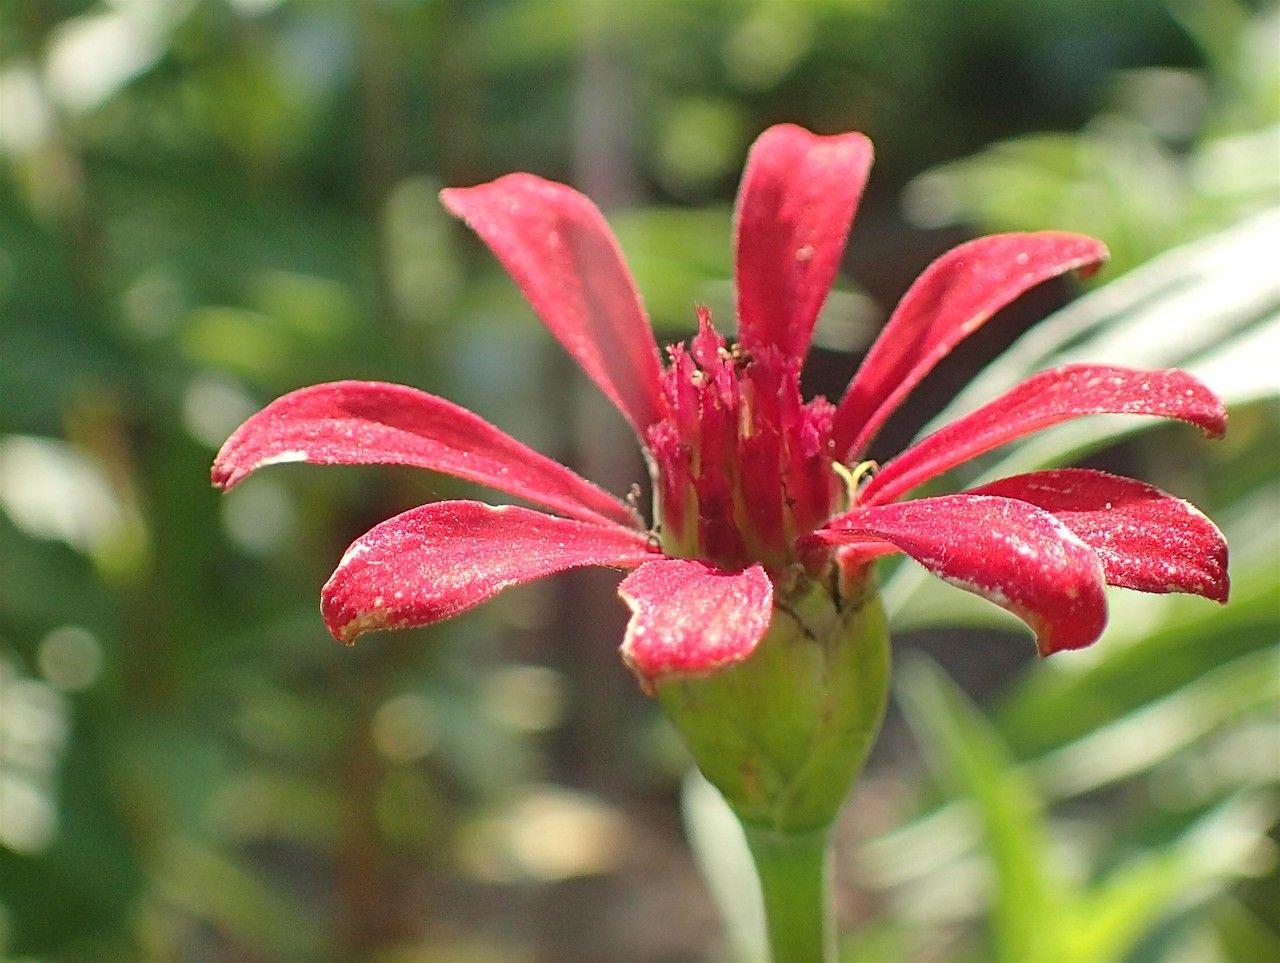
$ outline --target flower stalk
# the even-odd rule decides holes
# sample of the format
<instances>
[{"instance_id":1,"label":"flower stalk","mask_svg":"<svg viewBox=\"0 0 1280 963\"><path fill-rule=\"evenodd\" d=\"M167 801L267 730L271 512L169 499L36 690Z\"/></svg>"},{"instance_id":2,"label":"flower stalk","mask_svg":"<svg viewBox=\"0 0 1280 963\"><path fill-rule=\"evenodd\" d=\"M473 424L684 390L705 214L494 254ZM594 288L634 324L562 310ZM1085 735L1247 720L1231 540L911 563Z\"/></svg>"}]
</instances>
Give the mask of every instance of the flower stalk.
<instances>
[{"instance_id":1,"label":"flower stalk","mask_svg":"<svg viewBox=\"0 0 1280 963\"><path fill-rule=\"evenodd\" d=\"M746 840L759 877L763 901L768 946L772 963L835 963L836 944L831 895L829 891L830 868L829 827L804 833L790 833L744 825Z\"/></svg>"},{"instance_id":2,"label":"flower stalk","mask_svg":"<svg viewBox=\"0 0 1280 963\"><path fill-rule=\"evenodd\" d=\"M836 816L876 737L886 706L890 666L889 643L883 610L873 583L865 577L837 593L828 581L798 575L774 597L773 621L751 658L708 677L673 676L656 684L657 699L682 735L704 776L717 787L741 824L760 880L768 942L773 963L834 961L828 842Z\"/></svg>"}]
</instances>

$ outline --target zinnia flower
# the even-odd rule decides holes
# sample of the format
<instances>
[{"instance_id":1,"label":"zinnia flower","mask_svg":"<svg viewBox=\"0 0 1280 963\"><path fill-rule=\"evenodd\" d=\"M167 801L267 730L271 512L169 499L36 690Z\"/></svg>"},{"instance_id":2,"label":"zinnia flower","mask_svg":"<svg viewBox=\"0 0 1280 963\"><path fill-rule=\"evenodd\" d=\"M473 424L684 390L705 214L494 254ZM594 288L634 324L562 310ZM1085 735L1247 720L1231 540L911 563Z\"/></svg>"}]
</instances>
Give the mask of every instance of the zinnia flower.
<instances>
[{"instance_id":1,"label":"zinnia flower","mask_svg":"<svg viewBox=\"0 0 1280 963\"><path fill-rule=\"evenodd\" d=\"M440 196L491 248L545 324L629 422L644 449L655 489L652 526L627 504L449 401L397 384L348 381L303 388L275 401L236 430L215 459L213 481L228 489L260 467L281 462L412 465L476 482L550 510L452 500L418 507L380 524L352 543L322 592L322 612L332 634L347 644L366 631L427 625L471 609L508 587L576 567L595 565L630 570L619 591L633 611L621 652L648 690L667 678L705 676L750 657L799 581L826 586L836 610L868 580L867 566L876 556L901 550L935 575L1015 613L1032 628L1041 654L1087 646L1101 635L1106 619L1105 583L1148 592L1189 592L1222 602L1227 598L1226 545L1217 528L1191 505L1141 482L1084 469L1034 472L953 495L910 499L915 488L965 461L1047 426L1088 414L1125 413L1181 419L1216 437L1226 429L1224 407L1209 389L1185 372L1071 364L1043 372L929 436L874 471L863 459L878 430L909 393L956 344L1023 292L1066 271L1095 269L1107 254L1096 239L1060 232L1004 234L976 239L938 258L906 293L838 404L800 396L799 377L816 319L834 278L872 159L870 142L858 133L822 137L787 124L766 130L751 150L736 206L737 343L730 347L701 309L695 338L669 348L665 368L631 275L599 210L568 186L520 173Z\"/></svg>"}]
</instances>

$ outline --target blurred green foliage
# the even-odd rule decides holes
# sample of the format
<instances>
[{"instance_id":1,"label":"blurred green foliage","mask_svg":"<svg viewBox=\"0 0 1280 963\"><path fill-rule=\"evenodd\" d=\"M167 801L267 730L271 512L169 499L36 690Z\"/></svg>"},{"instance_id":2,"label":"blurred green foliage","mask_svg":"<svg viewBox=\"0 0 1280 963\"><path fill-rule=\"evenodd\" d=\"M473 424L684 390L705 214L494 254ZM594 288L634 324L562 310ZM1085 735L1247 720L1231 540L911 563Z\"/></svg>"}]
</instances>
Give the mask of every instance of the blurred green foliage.
<instances>
[{"instance_id":1,"label":"blurred green foliage","mask_svg":"<svg viewBox=\"0 0 1280 963\"><path fill-rule=\"evenodd\" d=\"M0 852L0 957L48 960L695 960L724 954L715 915L683 847L672 804L685 762L614 655L622 618L607 581L582 576L513 593L459 622L340 649L326 638L314 598L342 546L373 522L420 501L470 491L451 480L383 469L275 470L221 499L206 484L213 451L242 418L283 390L341 376L405 381L453 398L621 493L642 471L622 428L564 361L499 270L438 208L436 189L522 169L573 181L607 207L663 337L685 336L695 300L730 318L730 203L746 144L774 120L869 132L879 155L842 284L821 318L822 345L857 349L928 257L967 233L1011 227L1085 229L1107 240L1117 258L1092 291L1025 336L954 403L968 408L1028 371L1065 358L1193 367L1232 401L1232 435L1216 447L1173 429L1090 423L995 455L981 472L1087 457L1193 498L1223 524L1233 543L1234 600L1221 610L1199 599L1116 597L1111 633L1095 650L1032 668L991 615L905 568L887 574L902 649L922 645L991 709L985 716L929 663L904 661L900 699L934 784L894 718L841 841L849 960L1253 961L1277 958L1276 796L1280 762L1277 680L1280 418L1276 405L1280 19L1272 5L1210 0L1043 0L1033 12L1013 0L376 2L11 0L0 8ZM928 384L895 431L906 435L946 403L945 387L990 358L1008 335L980 339ZM815 391L839 392L852 360L824 353L809 373Z\"/></svg>"},{"instance_id":2,"label":"blurred green foliage","mask_svg":"<svg viewBox=\"0 0 1280 963\"><path fill-rule=\"evenodd\" d=\"M931 170L913 181L905 194L906 213L919 226L934 227L959 221L1001 230L1030 230L1049 223L1109 239L1113 270L1127 270L1163 251L1274 205L1276 193L1276 143L1280 133L1280 31L1274 11L1251 21L1247 8L1227 3L1173 3L1169 9L1202 49L1209 71L1163 66L1127 70L1113 80L1105 108L1077 132L1023 136L994 144L975 155Z\"/></svg>"}]
</instances>

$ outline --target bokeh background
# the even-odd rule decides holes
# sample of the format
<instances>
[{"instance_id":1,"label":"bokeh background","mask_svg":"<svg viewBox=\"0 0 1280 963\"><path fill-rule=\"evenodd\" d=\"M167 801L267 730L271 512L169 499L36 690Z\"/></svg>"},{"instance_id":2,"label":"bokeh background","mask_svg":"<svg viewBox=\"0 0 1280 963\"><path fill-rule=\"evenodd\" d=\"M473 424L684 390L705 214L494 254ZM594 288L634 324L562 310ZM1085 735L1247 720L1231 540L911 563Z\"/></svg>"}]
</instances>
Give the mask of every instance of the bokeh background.
<instances>
[{"instance_id":1,"label":"bokeh background","mask_svg":"<svg viewBox=\"0 0 1280 963\"><path fill-rule=\"evenodd\" d=\"M1232 0L830 0L759 2L7 0L0 8L0 955L9 960L702 961L750 952L755 904L731 827L615 654L625 615L607 573L578 574L516 591L455 622L339 648L323 631L317 591L346 544L371 524L427 499L475 494L460 482L403 470L279 467L220 497L207 484L212 453L241 419L286 389L342 377L401 380L457 400L621 494L643 471L624 426L546 334L488 254L438 207L436 191L522 169L574 183L606 208L664 340L687 337L697 301L731 322L730 205L748 142L772 121L869 133L878 161L806 379L810 391L836 394L910 278L946 247L985 230L1065 228L1101 236L1115 259L1096 280L1049 284L1005 312L947 361L892 423L875 455L895 451L950 403L959 412L1060 358L1190 367L1228 398L1233 428L1220 444L1187 429L1114 419L1084 422L998 453L958 478L1070 461L1126 471L1198 502L1232 539L1233 601L1115 595L1110 632L1094 649L1036 665L1026 633L909 566L882 572L896 625L897 697L883 738L839 829L837 884L846 960L1195 963L1279 961L1280 664L1280 15L1273 4Z\"/></svg>"}]
</instances>

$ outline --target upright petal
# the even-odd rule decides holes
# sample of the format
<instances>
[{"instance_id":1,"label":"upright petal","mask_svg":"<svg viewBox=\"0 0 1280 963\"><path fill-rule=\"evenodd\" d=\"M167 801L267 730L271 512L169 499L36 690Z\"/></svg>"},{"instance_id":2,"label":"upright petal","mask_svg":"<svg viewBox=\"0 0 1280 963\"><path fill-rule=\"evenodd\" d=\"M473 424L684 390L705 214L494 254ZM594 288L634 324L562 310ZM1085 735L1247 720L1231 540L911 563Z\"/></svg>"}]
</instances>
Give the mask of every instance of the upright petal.
<instances>
[{"instance_id":1,"label":"upright petal","mask_svg":"<svg viewBox=\"0 0 1280 963\"><path fill-rule=\"evenodd\" d=\"M975 489L971 493L1013 498L1030 503L1055 515L1099 555L1109 585L1155 593L1184 592L1226 603L1229 591L1227 543L1218 528L1195 507L1146 483L1093 470L1073 468L1036 472L1003 479Z\"/></svg>"},{"instance_id":2,"label":"upright petal","mask_svg":"<svg viewBox=\"0 0 1280 963\"><path fill-rule=\"evenodd\" d=\"M838 546L870 542L890 542L945 581L984 597L1021 618L1035 633L1040 655L1084 647L1099 639L1107 620L1103 570L1096 553L1051 514L1020 500L982 495L960 494L855 510L837 518L807 538Z\"/></svg>"},{"instance_id":3,"label":"upright petal","mask_svg":"<svg viewBox=\"0 0 1280 963\"><path fill-rule=\"evenodd\" d=\"M348 381L306 387L281 397L245 422L224 444L213 465L213 483L228 490L258 468L275 463L299 461L320 464L398 464L428 469L476 482L543 505L563 514L591 521L610 521L634 528L635 515L627 506L559 463L528 448L473 413L443 399L412 388L387 383Z\"/></svg>"},{"instance_id":4,"label":"upright petal","mask_svg":"<svg viewBox=\"0 0 1280 963\"><path fill-rule=\"evenodd\" d=\"M795 125L783 124L766 129L751 148L738 196L736 214L736 270L740 341L749 351L774 345L788 358L802 360L807 352L817 315L831 288L872 161L871 141L858 132L822 137Z\"/></svg>"},{"instance_id":5,"label":"upright petal","mask_svg":"<svg viewBox=\"0 0 1280 963\"><path fill-rule=\"evenodd\" d=\"M515 506L494 507L471 501L448 501L417 507L374 527L351 545L322 591L322 614L333 636L348 645L364 632L428 625L470 610L506 588L569 569L591 565L631 568L657 556L643 535L637 532L551 516Z\"/></svg>"},{"instance_id":6,"label":"upright petal","mask_svg":"<svg viewBox=\"0 0 1280 963\"><path fill-rule=\"evenodd\" d=\"M997 399L933 433L884 465L860 495L864 504L879 504L894 500L911 489L953 467L1018 438L1069 419L1101 413L1150 415L1178 419L1201 427L1210 437L1224 434L1227 414L1220 400L1209 389L1191 375L1176 369L1144 371L1108 366L1070 365L1044 371L1028 379Z\"/></svg>"},{"instance_id":7,"label":"upright petal","mask_svg":"<svg viewBox=\"0 0 1280 963\"><path fill-rule=\"evenodd\" d=\"M448 210L465 221L494 252L544 323L643 437L644 430L660 418L663 410L659 381L660 364L655 340L632 278L613 235L599 210L587 197L564 185L520 172L472 188L443 190L440 197Z\"/></svg>"},{"instance_id":8,"label":"upright petal","mask_svg":"<svg viewBox=\"0 0 1280 963\"><path fill-rule=\"evenodd\" d=\"M735 573L724 572L697 560L664 559L648 562L623 580L618 591L633 612L621 649L624 660L646 682L670 674L695 674L711 672L747 658L768 630L771 621L772 583L759 564Z\"/></svg>"},{"instance_id":9,"label":"upright petal","mask_svg":"<svg viewBox=\"0 0 1280 963\"><path fill-rule=\"evenodd\" d=\"M963 339L983 325L991 316L1030 289L1069 270L1093 268L1108 256L1104 244L1086 236L1057 232L995 235L979 238L955 248L932 263L908 290L865 358L839 406L835 430L838 456L863 453L883 424L913 388Z\"/></svg>"}]
</instances>

